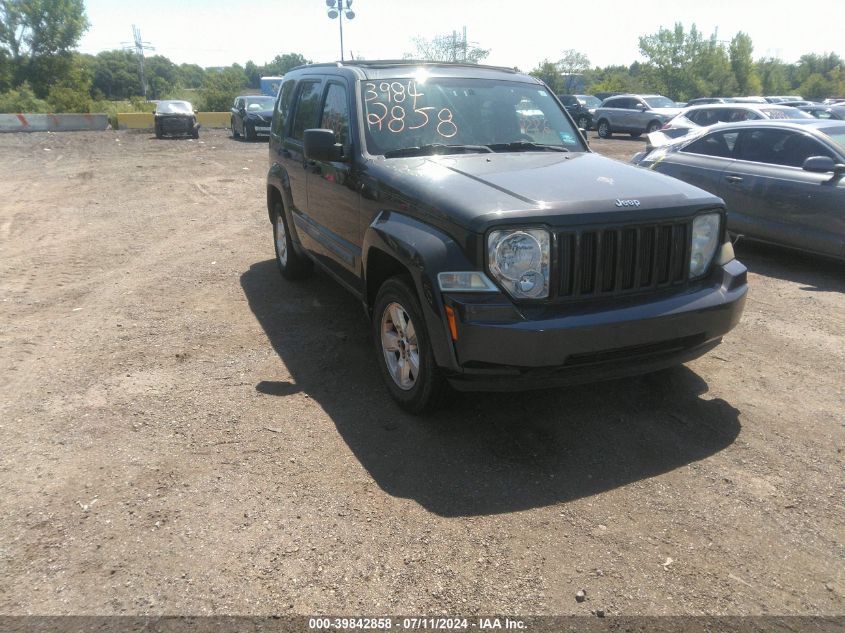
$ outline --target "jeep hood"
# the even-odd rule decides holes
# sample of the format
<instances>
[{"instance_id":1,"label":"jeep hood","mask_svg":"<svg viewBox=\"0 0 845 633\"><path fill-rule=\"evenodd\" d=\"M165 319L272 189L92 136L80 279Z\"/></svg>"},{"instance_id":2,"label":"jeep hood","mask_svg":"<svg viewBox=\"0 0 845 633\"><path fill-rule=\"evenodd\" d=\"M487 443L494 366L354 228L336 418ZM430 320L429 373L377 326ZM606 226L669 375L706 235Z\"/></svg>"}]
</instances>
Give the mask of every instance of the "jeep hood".
<instances>
[{"instance_id":1,"label":"jeep hood","mask_svg":"<svg viewBox=\"0 0 845 633\"><path fill-rule=\"evenodd\" d=\"M471 230L482 231L490 224L519 221L533 221L556 225L568 225L595 222L620 222L689 215L704 206L721 206L723 201L709 193L678 180L591 153L521 152L434 156L377 160L374 171L380 171L379 179L385 188L408 205L463 225Z\"/></svg>"}]
</instances>

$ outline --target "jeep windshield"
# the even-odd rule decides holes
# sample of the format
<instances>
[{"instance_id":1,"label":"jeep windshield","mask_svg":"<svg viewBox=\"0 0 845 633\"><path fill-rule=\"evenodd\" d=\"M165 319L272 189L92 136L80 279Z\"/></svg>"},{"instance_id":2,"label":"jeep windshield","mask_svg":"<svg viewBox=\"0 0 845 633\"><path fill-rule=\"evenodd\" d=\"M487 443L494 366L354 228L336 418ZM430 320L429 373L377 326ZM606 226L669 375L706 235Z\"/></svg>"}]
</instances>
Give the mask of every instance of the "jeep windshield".
<instances>
[{"instance_id":1,"label":"jeep windshield","mask_svg":"<svg viewBox=\"0 0 845 633\"><path fill-rule=\"evenodd\" d=\"M385 79L361 82L361 95L364 111L364 126L367 150L370 154L391 157L433 154L479 152L584 151L585 147L579 133L572 125L552 95L540 84L469 78L428 78Z\"/></svg>"}]
</instances>

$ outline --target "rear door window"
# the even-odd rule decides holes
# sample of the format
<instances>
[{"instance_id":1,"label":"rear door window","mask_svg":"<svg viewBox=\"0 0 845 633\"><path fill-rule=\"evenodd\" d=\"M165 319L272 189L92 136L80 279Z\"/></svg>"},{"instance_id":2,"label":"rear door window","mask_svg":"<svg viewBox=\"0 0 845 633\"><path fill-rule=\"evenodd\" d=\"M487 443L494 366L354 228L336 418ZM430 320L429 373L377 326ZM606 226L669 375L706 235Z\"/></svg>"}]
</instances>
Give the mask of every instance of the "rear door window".
<instances>
[{"instance_id":1,"label":"rear door window","mask_svg":"<svg viewBox=\"0 0 845 633\"><path fill-rule=\"evenodd\" d=\"M832 154L820 143L811 137L800 132L789 130L768 128L757 130L744 130L741 136L739 150L737 158L741 160L793 167L801 167L806 159L811 156L827 156L833 158Z\"/></svg>"}]
</instances>

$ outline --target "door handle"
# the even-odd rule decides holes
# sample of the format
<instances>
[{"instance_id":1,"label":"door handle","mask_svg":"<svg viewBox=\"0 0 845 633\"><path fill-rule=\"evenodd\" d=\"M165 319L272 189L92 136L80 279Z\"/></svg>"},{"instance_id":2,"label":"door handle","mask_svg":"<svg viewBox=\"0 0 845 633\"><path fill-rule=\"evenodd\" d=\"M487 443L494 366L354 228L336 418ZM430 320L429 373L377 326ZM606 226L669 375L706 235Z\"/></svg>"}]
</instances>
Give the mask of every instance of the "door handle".
<instances>
[{"instance_id":1,"label":"door handle","mask_svg":"<svg viewBox=\"0 0 845 633\"><path fill-rule=\"evenodd\" d=\"M733 184L739 183L743 181L743 178L738 176L727 176L726 179L729 182Z\"/></svg>"}]
</instances>

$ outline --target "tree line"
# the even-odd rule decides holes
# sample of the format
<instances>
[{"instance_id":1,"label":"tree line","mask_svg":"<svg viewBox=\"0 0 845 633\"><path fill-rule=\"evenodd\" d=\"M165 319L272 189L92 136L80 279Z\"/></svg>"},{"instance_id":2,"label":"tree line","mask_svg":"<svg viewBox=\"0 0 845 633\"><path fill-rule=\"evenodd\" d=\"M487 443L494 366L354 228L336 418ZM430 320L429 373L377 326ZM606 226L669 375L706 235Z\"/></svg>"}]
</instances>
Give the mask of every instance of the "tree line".
<instances>
[{"instance_id":1,"label":"tree line","mask_svg":"<svg viewBox=\"0 0 845 633\"><path fill-rule=\"evenodd\" d=\"M680 101L695 97L795 93L811 99L845 95L845 62L834 53L804 55L794 64L771 58L754 60L752 38L740 31L730 41L720 40L716 32L706 39L694 25L687 31L681 23L638 38L643 61L624 66L591 67L587 55L568 49L556 63L545 59L529 72L547 83L557 93L610 91L660 93ZM115 108L143 110L150 107L144 102L139 60L135 52L123 50L104 51L92 56L74 50L89 25L82 0L0 0L0 112L115 112ZM189 98L198 110L227 111L235 95L248 89L258 89L261 76L283 74L295 66L310 63L301 53L283 53L261 66L251 61L220 68L203 68L195 64L176 64L161 54L143 58L148 99ZM415 50L404 57L477 63L488 57L490 50L467 45L465 38L455 34L412 39Z\"/></svg>"},{"instance_id":2,"label":"tree line","mask_svg":"<svg viewBox=\"0 0 845 633\"><path fill-rule=\"evenodd\" d=\"M591 67L588 57L574 50L567 50L557 62L545 60L532 70L531 74L543 80L558 94L580 91L587 93L604 92L659 93L681 102L697 97L709 97L800 94L806 99L817 100L833 96L845 96L845 61L835 53L805 54L794 64L773 58L753 59L753 41L745 32L738 32L731 40L720 40L717 32L705 38L693 23L688 31L679 22L672 28L662 28L656 33L639 37L639 50L645 61L604 67Z\"/></svg>"}]
</instances>

